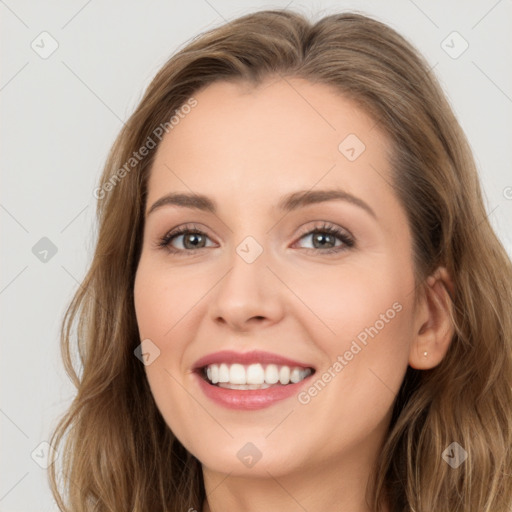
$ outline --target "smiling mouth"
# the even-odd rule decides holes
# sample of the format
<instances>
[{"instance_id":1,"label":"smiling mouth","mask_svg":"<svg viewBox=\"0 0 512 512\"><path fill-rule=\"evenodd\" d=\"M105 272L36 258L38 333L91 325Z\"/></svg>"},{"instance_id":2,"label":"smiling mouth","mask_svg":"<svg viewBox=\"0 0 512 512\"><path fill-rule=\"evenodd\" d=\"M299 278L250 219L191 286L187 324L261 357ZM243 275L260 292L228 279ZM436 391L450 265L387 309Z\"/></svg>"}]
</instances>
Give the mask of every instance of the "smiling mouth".
<instances>
[{"instance_id":1,"label":"smiling mouth","mask_svg":"<svg viewBox=\"0 0 512 512\"><path fill-rule=\"evenodd\" d=\"M300 382L315 372L314 368L309 368L274 364L261 364L259 363L247 365L236 363L232 364L222 363L220 364L210 364L199 369L200 375L211 385L227 389L242 390L248 390L265 389L271 387L292 385Z\"/></svg>"}]
</instances>

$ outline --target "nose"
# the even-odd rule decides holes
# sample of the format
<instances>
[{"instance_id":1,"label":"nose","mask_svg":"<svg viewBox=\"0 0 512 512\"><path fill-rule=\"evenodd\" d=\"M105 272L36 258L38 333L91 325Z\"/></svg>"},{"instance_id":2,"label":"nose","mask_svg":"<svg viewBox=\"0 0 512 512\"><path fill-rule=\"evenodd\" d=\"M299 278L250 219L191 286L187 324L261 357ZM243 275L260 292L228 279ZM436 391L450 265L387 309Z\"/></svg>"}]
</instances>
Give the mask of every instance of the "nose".
<instances>
[{"instance_id":1,"label":"nose","mask_svg":"<svg viewBox=\"0 0 512 512\"><path fill-rule=\"evenodd\" d=\"M230 268L214 289L210 299L210 317L217 324L227 326L239 332L248 331L257 327L269 326L280 321L284 313L284 292L285 287L277 277L274 269L269 269L265 250L254 262L248 262L234 250L229 262Z\"/></svg>"}]
</instances>

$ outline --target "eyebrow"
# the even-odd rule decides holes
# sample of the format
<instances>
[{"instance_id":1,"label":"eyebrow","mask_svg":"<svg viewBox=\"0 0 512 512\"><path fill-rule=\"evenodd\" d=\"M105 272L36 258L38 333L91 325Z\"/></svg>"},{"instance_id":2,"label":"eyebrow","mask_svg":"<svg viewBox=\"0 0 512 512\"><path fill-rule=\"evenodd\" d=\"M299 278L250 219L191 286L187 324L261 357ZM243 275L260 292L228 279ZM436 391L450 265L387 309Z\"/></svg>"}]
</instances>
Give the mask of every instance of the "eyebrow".
<instances>
[{"instance_id":1,"label":"eyebrow","mask_svg":"<svg viewBox=\"0 0 512 512\"><path fill-rule=\"evenodd\" d=\"M287 212L293 211L308 205L334 200L340 200L348 202L357 206L363 209L375 219L377 219L375 212L368 204L361 199L341 189L332 189L328 190L304 190L291 193L282 197L277 206L280 211ZM159 208L169 205L193 209L209 212L214 214L218 211L215 201L205 195L192 193L169 193L156 201L147 212L146 217Z\"/></svg>"}]
</instances>

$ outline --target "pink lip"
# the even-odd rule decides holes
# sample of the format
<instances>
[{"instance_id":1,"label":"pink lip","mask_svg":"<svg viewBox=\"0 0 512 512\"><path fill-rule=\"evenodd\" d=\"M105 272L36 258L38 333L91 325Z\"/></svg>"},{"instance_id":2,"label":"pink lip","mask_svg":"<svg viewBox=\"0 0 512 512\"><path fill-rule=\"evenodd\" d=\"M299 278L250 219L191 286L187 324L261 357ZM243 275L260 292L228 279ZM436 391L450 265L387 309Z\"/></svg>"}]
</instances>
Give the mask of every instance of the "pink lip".
<instances>
[{"instance_id":1,"label":"pink lip","mask_svg":"<svg viewBox=\"0 0 512 512\"><path fill-rule=\"evenodd\" d=\"M291 367L314 368L309 364L297 361L268 352L260 351L256 350L244 353L228 350L224 350L204 356L195 363L193 368L196 370L212 364L218 364L223 363L232 364L237 363L246 365L255 363L266 364L286 365Z\"/></svg>"},{"instance_id":2,"label":"pink lip","mask_svg":"<svg viewBox=\"0 0 512 512\"><path fill-rule=\"evenodd\" d=\"M301 387L306 386L313 374L307 377L299 383L284 385L275 385L265 389L257 390L236 390L223 388L209 383L196 371L193 376L198 380L199 386L206 396L218 404L230 409L245 410L254 410L264 408L298 393Z\"/></svg>"},{"instance_id":3,"label":"pink lip","mask_svg":"<svg viewBox=\"0 0 512 512\"><path fill-rule=\"evenodd\" d=\"M236 390L223 388L209 383L203 376L201 369L208 365L224 363L229 364L237 363L246 365L254 363L284 365L292 367L309 368L314 369L311 365L267 352L254 350L250 352L242 353L225 350L208 355L198 360L194 366L194 375L200 388L206 396L218 404L231 409L246 410L253 410L265 408L277 402L295 395L303 386L307 385L314 372L299 383L283 385L277 384L262 390Z\"/></svg>"}]
</instances>

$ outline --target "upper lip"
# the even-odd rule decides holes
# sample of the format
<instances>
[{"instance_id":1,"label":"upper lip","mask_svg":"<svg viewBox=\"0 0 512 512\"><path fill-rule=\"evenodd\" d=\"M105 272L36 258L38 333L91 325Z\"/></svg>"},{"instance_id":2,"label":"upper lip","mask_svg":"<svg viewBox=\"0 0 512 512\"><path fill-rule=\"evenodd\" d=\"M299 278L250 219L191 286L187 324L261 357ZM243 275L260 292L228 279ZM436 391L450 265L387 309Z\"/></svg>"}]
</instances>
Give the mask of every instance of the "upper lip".
<instances>
[{"instance_id":1,"label":"upper lip","mask_svg":"<svg viewBox=\"0 0 512 512\"><path fill-rule=\"evenodd\" d=\"M314 369L312 365L298 361L279 355L268 352L256 350L245 352L238 352L230 350L224 350L206 355L195 362L194 369L197 370L210 365L223 363L230 364L237 363L246 365L259 363L262 364L269 364L284 365L292 367L310 368Z\"/></svg>"}]
</instances>

